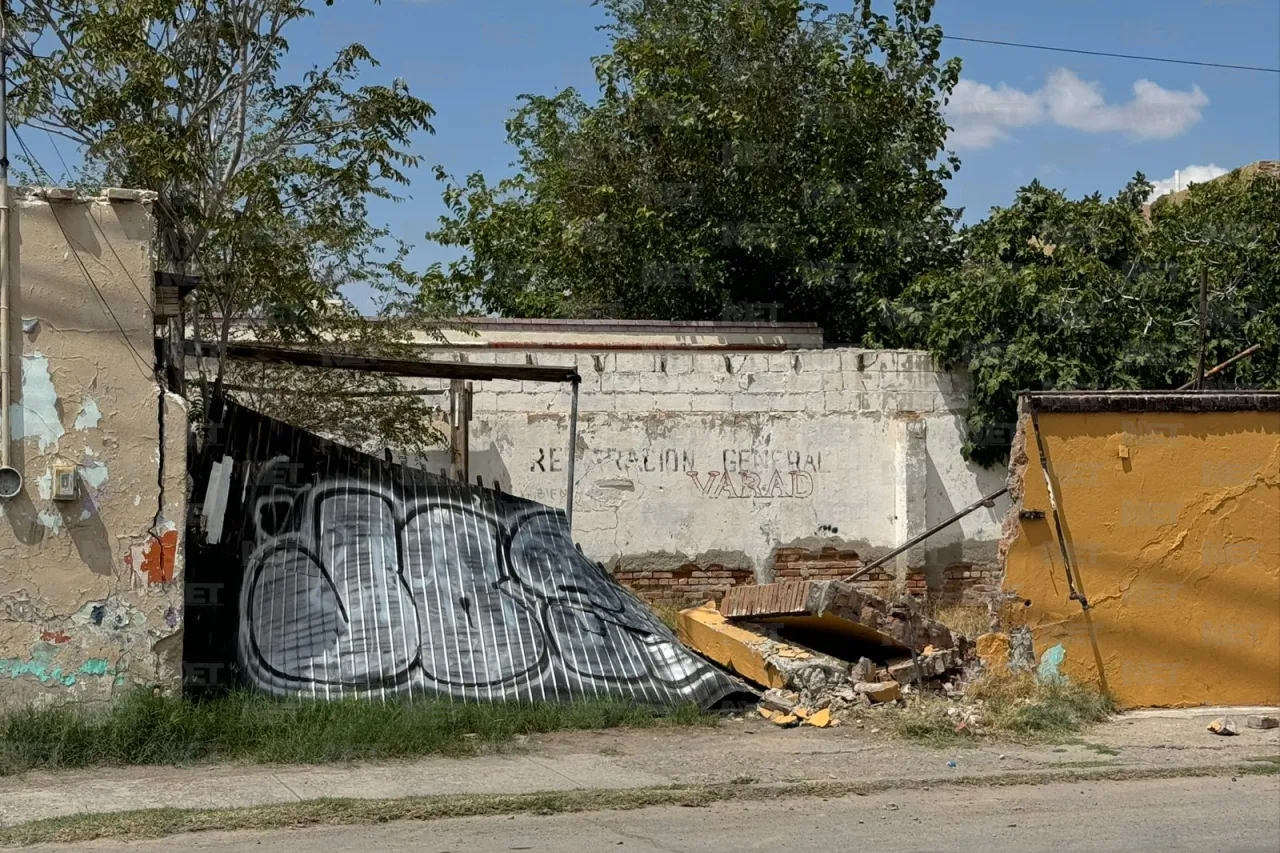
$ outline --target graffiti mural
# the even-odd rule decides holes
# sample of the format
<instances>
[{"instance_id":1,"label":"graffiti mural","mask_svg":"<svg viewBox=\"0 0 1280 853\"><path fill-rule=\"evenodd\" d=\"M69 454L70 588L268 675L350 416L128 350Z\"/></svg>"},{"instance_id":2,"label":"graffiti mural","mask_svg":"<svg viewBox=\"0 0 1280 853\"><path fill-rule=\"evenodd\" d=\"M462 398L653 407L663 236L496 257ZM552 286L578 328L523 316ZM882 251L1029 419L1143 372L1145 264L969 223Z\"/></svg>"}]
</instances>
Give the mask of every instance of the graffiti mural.
<instances>
[{"instance_id":1,"label":"graffiti mural","mask_svg":"<svg viewBox=\"0 0 1280 853\"><path fill-rule=\"evenodd\" d=\"M461 700L554 700L614 695L662 706L691 700L707 706L741 689L737 683L684 648L660 619L575 547L562 511L496 491L454 482L349 450L225 401L218 436L200 457L196 495L205 494L192 531L201 545L189 571L202 586L210 584L212 565L234 553L236 617L233 666L237 679L274 695L326 698L446 696Z\"/></svg>"}]
</instances>

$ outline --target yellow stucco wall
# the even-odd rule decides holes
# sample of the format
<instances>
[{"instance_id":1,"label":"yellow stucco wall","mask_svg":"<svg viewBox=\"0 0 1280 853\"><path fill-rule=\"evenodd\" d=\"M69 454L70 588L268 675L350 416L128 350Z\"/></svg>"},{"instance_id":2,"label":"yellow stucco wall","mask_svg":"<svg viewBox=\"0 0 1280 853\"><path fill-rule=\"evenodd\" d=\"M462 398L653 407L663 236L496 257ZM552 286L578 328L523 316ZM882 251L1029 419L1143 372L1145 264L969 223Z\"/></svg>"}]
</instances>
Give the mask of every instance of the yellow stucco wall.
<instances>
[{"instance_id":1,"label":"yellow stucco wall","mask_svg":"<svg viewBox=\"0 0 1280 853\"><path fill-rule=\"evenodd\" d=\"M1091 605L1087 613L1070 595L1029 415L1022 416L1013 457L1011 487L1015 499L1008 523L1005 589L1021 596L1013 619L1032 627L1036 653L1051 667L1061 654L1061 671L1069 676L1104 683L1121 707L1227 704L1280 704L1280 412L1237 411L1208 413L1041 413L1039 423L1079 586ZM1043 510L1044 519L1020 519L1019 510Z\"/></svg>"}]
</instances>

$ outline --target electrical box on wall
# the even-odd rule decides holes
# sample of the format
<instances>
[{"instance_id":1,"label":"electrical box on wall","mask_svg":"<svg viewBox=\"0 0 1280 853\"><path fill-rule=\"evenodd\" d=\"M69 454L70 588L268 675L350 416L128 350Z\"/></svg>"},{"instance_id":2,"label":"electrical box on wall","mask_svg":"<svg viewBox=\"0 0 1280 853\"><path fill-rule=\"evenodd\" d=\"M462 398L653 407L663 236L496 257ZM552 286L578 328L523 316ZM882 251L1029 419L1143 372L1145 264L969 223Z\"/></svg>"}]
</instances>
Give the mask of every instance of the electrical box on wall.
<instances>
[{"instance_id":1,"label":"electrical box on wall","mask_svg":"<svg viewBox=\"0 0 1280 853\"><path fill-rule=\"evenodd\" d=\"M60 501L70 501L76 499L76 468L72 466L55 466L53 474L53 499Z\"/></svg>"}]
</instances>

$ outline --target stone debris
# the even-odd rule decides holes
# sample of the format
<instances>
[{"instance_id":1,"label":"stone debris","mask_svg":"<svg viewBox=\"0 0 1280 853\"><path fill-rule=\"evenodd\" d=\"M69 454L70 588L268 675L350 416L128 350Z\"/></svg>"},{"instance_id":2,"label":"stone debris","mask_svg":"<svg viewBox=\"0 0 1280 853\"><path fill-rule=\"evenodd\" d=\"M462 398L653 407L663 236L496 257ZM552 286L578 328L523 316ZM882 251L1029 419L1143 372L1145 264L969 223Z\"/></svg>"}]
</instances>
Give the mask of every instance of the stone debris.
<instances>
[{"instance_id":1,"label":"stone debris","mask_svg":"<svg viewBox=\"0 0 1280 853\"><path fill-rule=\"evenodd\" d=\"M1207 730L1212 733L1223 736L1230 736L1237 735L1238 731L1235 723L1233 719L1229 717L1216 719L1208 725Z\"/></svg>"},{"instance_id":2,"label":"stone debris","mask_svg":"<svg viewBox=\"0 0 1280 853\"><path fill-rule=\"evenodd\" d=\"M1254 729L1270 729L1280 727L1280 719L1274 716L1260 715L1251 715L1246 720L1246 727Z\"/></svg>"},{"instance_id":3,"label":"stone debris","mask_svg":"<svg viewBox=\"0 0 1280 853\"><path fill-rule=\"evenodd\" d=\"M799 695L794 692L777 688L770 688L761 695L758 706L763 709L768 709L783 713L790 713L795 710L799 702Z\"/></svg>"},{"instance_id":4,"label":"stone debris","mask_svg":"<svg viewBox=\"0 0 1280 853\"><path fill-rule=\"evenodd\" d=\"M825 728L831 726L834 722L829 708L820 710L808 717L806 721L808 725L820 728Z\"/></svg>"},{"instance_id":5,"label":"stone debris","mask_svg":"<svg viewBox=\"0 0 1280 853\"><path fill-rule=\"evenodd\" d=\"M949 649L930 653L920 653L915 660L906 659L890 665L887 670L890 677L900 683L914 683L916 679L916 665L918 660L921 677L927 680L946 676L950 671L962 668L964 661L958 650Z\"/></svg>"},{"instance_id":6,"label":"stone debris","mask_svg":"<svg viewBox=\"0 0 1280 853\"><path fill-rule=\"evenodd\" d=\"M733 588L718 608L712 602L680 612L676 629L681 640L700 654L765 689L758 701L760 715L777 725L790 726L800 721L822 728L837 724L847 714L899 702L920 683L926 691L949 695L958 695L973 645L941 624L835 581L802 581ZM911 656L914 633L919 673ZM969 727L969 721L957 720L959 728Z\"/></svg>"},{"instance_id":7,"label":"stone debris","mask_svg":"<svg viewBox=\"0 0 1280 853\"><path fill-rule=\"evenodd\" d=\"M901 689L898 681L888 681L884 682L859 682L854 684L853 688L856 693L865 695L873 701L878 703L895 702L901 697Z\"/></svg>"}]
</instances>

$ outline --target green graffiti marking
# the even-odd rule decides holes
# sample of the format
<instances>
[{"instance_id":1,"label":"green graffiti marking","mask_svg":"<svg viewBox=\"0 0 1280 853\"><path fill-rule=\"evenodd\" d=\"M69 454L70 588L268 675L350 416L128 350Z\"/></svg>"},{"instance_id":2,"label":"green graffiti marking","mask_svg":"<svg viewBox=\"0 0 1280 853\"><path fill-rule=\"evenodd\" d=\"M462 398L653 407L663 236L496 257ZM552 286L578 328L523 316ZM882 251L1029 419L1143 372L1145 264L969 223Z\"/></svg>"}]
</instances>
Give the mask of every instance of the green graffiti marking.
<instances>
[{"instance_id":1,"label":"green graffiti marking","mask_svg":"<svg viewBox=\"0 0 1280 853\"><path fill-rule=\"evenodd\" d=\"M1045 651L1041 657L1039 666L1037 670L1037 678L1042 682L1058 681L1062 678L1060 668L1066 656L1065 648L1061 643Z\"/></svg>"},{"instance_id":2,"label":"green graffiti marking","mask_svg":"<svg viewBox=\"0 0 1280 853\"><path fill-rule=\"evenodd\" d=\"M78 682L78 675L103 676L110 674L110 668L108 662L102 659L89 659L74 672L64 672L60 666L50 666L50 655L46 652L33 653L32 660L0 659L0 678L7 677L14 679L25 676L34 677L43 684L59 684L70 688Z\"/></svg>"}]
</instances>

